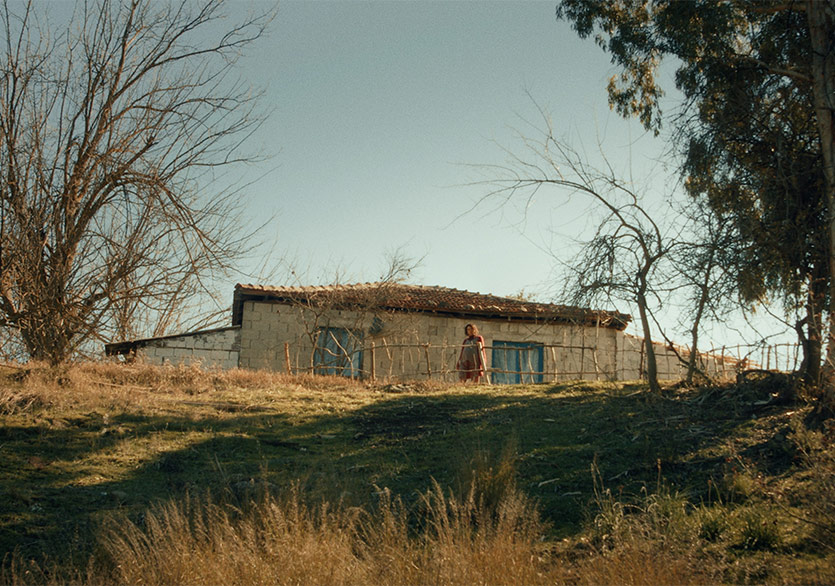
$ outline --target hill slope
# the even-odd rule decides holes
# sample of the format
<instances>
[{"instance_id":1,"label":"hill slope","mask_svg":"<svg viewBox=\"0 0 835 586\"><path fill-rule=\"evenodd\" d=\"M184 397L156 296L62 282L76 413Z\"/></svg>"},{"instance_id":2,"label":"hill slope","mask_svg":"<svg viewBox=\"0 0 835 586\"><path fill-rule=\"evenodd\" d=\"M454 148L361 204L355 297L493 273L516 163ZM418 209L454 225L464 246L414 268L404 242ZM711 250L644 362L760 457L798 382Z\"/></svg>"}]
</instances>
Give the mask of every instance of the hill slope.
<instances>
[{"instance_id":1,"label":"hill slope","mask_svg":"<svg viewBox=\"0 0 835 586\"><path fill-rule=\"evenodd\" d=\"M0 549L4 553L4 580L21 580L20 561L52 559L61 572L85 567L113 516L141 524L153 503L182 501L186 495L206 495L242 506L257 494L298 494L310 507L325 502L372 511L385 493L401 498L413 531L422 526L420 507L434 487L461 503L476 484L484 507L500 499L511 488L534 501L546 525L539 538L542 567L562 567L559 580L581 583L580 576L606 578L588 570L621 558L636 560L655 547L674 552L689 569L666 579L824 583L833 581L833 465L826 433L806 430L801 423L807 408L800 404L779 404L773 380L737 387L666 391L662 397L650 395L641 384L588 383L516 386L367 385L336 378L296 378L246 371L203 373L196 369L83 365L64 371L8 368L0 394ZM623 565L614 574L625 578Z\"/></svg>"}]
</instances>

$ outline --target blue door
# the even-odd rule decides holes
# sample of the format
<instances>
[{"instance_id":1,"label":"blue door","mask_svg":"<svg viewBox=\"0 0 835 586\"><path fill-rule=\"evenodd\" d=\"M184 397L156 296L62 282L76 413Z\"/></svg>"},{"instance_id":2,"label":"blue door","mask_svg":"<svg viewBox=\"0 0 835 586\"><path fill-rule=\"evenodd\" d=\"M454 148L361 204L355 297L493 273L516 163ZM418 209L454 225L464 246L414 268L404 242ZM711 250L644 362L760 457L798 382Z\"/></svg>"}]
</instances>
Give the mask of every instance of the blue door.
<instances>
[{"instance_id":1,"label":"blue door","mask_svg":"<svg viewBox=\"0 0 835 586\"><path fill-rule=\"evenodd\" d=\"M493 341L492 349L491 380L494 384L506 384L537 383L543 381L543 346L537 343L523 342Z\"/></svg>"},{"instance_id":2,"label":"blue door","mask_svg":"<svg viewBox=\"0 0 835 586\"><path fill-rule=\"evenodd\" d=\"M337 375L356 378L360 375L362 364L362 358L361 339L356 333L344 328L323 328L318 331L314 356L314 372L318 374Z\"/></svg>"}]
</instances>

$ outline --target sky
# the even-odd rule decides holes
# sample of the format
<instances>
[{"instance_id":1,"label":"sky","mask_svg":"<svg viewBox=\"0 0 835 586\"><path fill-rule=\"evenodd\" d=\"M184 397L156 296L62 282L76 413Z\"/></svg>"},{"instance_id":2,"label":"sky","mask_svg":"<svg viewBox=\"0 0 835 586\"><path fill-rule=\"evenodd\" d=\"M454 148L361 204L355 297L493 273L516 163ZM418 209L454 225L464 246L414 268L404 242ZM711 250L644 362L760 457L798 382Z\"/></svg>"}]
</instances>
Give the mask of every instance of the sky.
<instances>
[{"instance_id":1,"label":"sky","mask_svg":"<svg viewBox=\"0 0 835 586\"><path fill-rule=\"evenodd\" d=\"M497 176L489 166L507 164L511 153L523 152L519 135L531 136L544 129L540 109L550 114L557 136L601 166L603 155L618 173L645 186L650 209L661 209L675 181L662 163L669 147L663 138L647 134L636 119L626 120L608 108L606 85L617 70L591 39L581 40L566 22L555 19L555 1L431 2L427 1L320 2L282 1L272 31L244 61L243 77L266 90L265 101L272 113L256 138L272 159L252 171L266 173L246 193L255 221L272 217L263 236L282 268L263 280L275 285L305 285L373 281L383 274L387 256L396 250L419 263L406 282L505 296L524 294L539 301L563 301L555 296L562 283L558 266L576 254L576 240L591 237L596 210L590 201L556 190L540 192L534 201L485 199L492 189L483 181ZM722 325L714 337L718 344L744 341L757 336L737 334ZM675 92L671 78L661 78L672 102ZM623 302L612 309L636 315L636 309ZM629 330L639 336L637 322Z\"/></svg>"},{"instance_id":2,"label":"sky","mask_svg":"<svg viewBox=\"0 0 835 586\"><path fill-rule=\"evenodd\" d=\"M555 286L554 259L582 230L588 205L558 192L543 193L526 211L522 201L482 201L491 188L479 182L496 175L485 166L505 163L521 144L517 136L542 127L538 107L549 111L560 136L578 149L603 152L622 169L639 172L655 167L666 145L645 133L636 120L625 120L609 110L605 85L615 69L592 40L581 40L566 23L555 19L555 2L323 2L281 1L272 31L245 61L247 79L266 89L265 100L273 111L257 138L272 157L261 170L270 170L247 194L257 218L273 216L274 252L296 268L297 285L376 280L382 272L387 254L397 250L420 262L409 282L501 295L527 294L547 300Z\"/></svg>"},{"instance_id":3,"label":"sky","mask_svg":"<svg viewBox=\"0 0 835 586\"><path fill-rule=\"evenodd\" d=\"M592 39L580 39L566 22L555 19L556 1L339 1L281 0L270 31L240 59L239 80L263 91L262 106L270 115L245 146L266 156L266 160L242 168L244 220L260 227L258 253L243 265L239 281L275 285L314 285L374 281L384 275L388 257L397 252L418 264L406 280L413 284L447 287L502 296L523 294L538 301L564 302L555 296L562 283L558 263L569 261L577 251L577 242L593 235L597 208L588 200L554 189L540 191L533 200L491 198L487 180L498 177L495 168L524 152L521 136L534 136L545 128L541 112L548 113L557 137L586 156L594 167L610 165L615 173L641 187L647 209L663 214L677 184L666 138L647 134L636 119L624 119L608 107L606 85L618 71ZM717 344L753 341L757 335L736 333L743 324L722 324L706 334ZM231 12L268 9L274 4L265 0L231 0ZM676 107L676 94L669 66L661 71L661 86L667 90L666 111ZM72 2L52 0L49 12L70 14ZM624 303L598 308L636 314L635 308ZM634 321L630 333L640 334ZM263 265L279 268L263 272Z\"/></svg>"}]
</instances>

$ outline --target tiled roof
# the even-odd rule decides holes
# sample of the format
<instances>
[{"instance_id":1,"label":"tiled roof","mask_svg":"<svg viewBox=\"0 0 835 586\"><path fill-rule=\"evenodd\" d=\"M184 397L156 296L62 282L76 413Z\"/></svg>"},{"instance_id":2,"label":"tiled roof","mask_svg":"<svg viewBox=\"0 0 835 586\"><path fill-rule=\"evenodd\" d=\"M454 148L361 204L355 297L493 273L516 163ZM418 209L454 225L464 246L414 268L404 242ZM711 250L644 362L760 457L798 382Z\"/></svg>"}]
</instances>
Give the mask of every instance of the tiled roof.
<instances>
[{"instance_id":1,"label":"tiled roof","mask_svg":"<svg viewBox=\"0 0 835 586\"><path fill-rule=\"evenodd\" d=\"M281 287L246 284L236 284L233 311L233 324L240 324L243 300L257 299L310 304L315 305L330 304L341 307L362 307L425 313L426 312L462 316L497 317L543 321L548 320L582 322L593 324L599 319L601 326L623 330L631 319L629 315L616 312L594 310L562 305L533 302L436 286L409 285L396 283L360 283L340 285L297 287Z\"/></svg>"}]
</instances>

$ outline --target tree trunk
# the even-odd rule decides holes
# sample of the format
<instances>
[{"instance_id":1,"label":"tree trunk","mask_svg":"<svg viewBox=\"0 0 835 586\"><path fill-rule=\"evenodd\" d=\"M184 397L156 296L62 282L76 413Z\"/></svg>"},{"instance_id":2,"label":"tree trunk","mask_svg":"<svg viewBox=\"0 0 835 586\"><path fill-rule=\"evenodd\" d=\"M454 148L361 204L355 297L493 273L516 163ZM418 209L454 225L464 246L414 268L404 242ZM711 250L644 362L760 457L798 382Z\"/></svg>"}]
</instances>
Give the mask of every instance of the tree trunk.
<instances>
[{"instance_id":1,"label":"tree trunk","mask_svg":"<svg viewBox=\"0 0 835 586\"><path fill-rule=\"evenodd\" d=\"M822 318L825 301L827 284L825 276L826 270L820 270L817 266L813 268L813 273L808 286L808 295L806 309L806 317L797 326L799 339L803 352L803 357L799 372L802 381L809 386L818 386L821 381L821 366L824 328ZM806 332L803 331L803 325L806 325Z\"/></svg>"},{"instance_id":2,"label":"tree trunk","mask_svg":"<svg viewBox=\"0 0 835 586\"><path fill-rule=\"evenodd\" d=\"M698 360L699 354L698 350L699 330L702 318L710 296L710 288L705 283L700 289L700 294L697 304L696 311L691 328L691 346L686 377L686 382L689 386L692 382L698 369Z\"/></svg>"},{"instance_id":3,"label":"tree trunk","mask_svg":"<svg viewBox=\"0 0 835 586\"><path fill-rule=\"evenodd\" d=\"M647 377L650 391L654 393L660 393L660 386L658 382L657 365L651 334L648 316L646 297L642 290L637 294L637 302L642 325L647 362Z\"/></svg>"},{"instance_id":4,"label":"tree trunk","mask_svg":"<svg viewBox=\"0 0 835 586\"><path fill-rule=\"evenodd\" d=\"M20 327L21 338L28 353L33 360L47 362L54 366L66 361L73 349L71 341L72 335L62 324L60 319L49 319L53 316L38 316L43 319L28 320L25 324Z\"/></svg>"},{"instance_id":5,"label":"tree trunk","mask_svg":"<svg viewBox=\"0 0 835 586\"><path fill-rule=\"evenodd\" d=\"M824 402L823 407L831 410L835 405L835 312L832 307L835 302L835 213L835 97L835 15L835 1L807 0L806 10L809 26L812 56L813 95L818 129L820 137L828 212L829 238L828 242L830 307L827 308L828 316L827 354L822 375Z\"/></svg>"},{"instance_id":6,"label":"tree trunk","mask_svg":"<svg viewBox=\"0 0 835 586\"><path fill-rule=\"evenodd\" d=\"M690 356L689 354L685 384L692 385L698 366L698 328L692 329Z\"/></svg>"}]
</instances>

